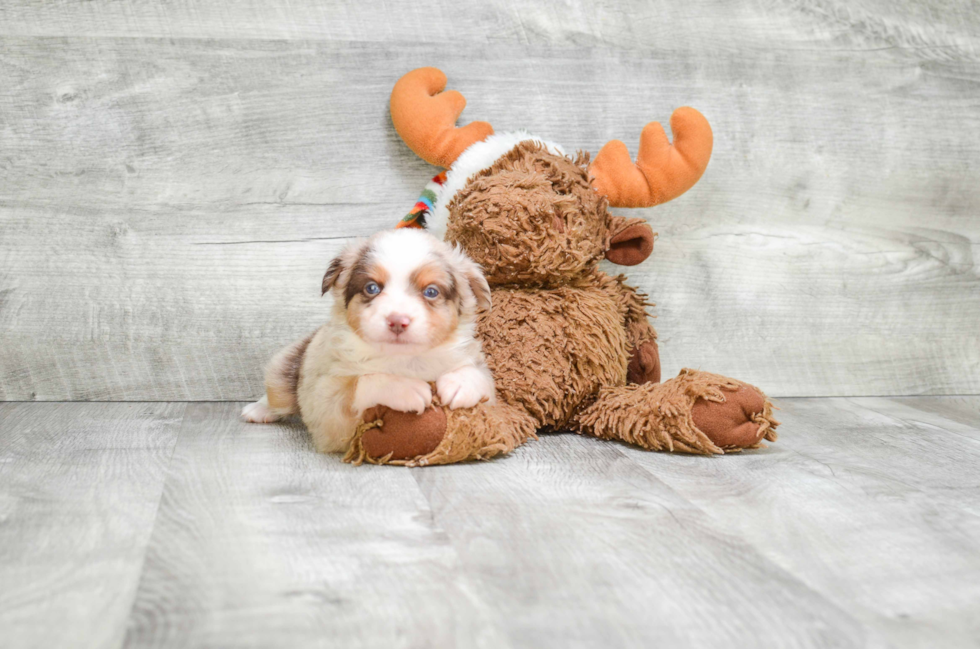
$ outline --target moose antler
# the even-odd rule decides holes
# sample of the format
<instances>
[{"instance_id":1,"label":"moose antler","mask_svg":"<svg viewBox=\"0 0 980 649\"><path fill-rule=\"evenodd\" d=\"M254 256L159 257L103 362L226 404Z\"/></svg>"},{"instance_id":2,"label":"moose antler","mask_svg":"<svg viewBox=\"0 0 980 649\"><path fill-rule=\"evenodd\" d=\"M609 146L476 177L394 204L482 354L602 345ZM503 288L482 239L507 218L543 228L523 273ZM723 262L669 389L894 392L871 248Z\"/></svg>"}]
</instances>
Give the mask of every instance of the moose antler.
<instances>
[{"instance_id":1,"label":"moose antler","mask_svg":"<svg viewBox=\"0 0 980 649\"><path fill-rule=\"evenodd\" d=\"M493 127L488 122L474 122L459 128L455 128L455 122L466 106L466 99L457 91L442 92L448 82L445 74L437 68L428 67L412 70L399 79L392 91L390 101L390 110L393 123L397 132L410 149L423 159L434 165L448 168L465 149L493 134Z\"/></svg>"},{"instance_id":2,"label":"moose antler","mask_svg":"<svg viewBox=\"0 0 980 649\"><path fill-rule=\"evenodd\" d=\"M652 122L646 125L641 133L639 154L635 165L631 161L626 145L622 141L612 140L602 148L589 167L589 171L593 186L599 193L607 196L610 206L628 208L653 206L673 199L685 192L700 179L709 161L713 143L711 127L701 113L691 107L682 107L673 112L670 122L675 144L670 143L660 123Z\"/></svg>"}]
</instances>

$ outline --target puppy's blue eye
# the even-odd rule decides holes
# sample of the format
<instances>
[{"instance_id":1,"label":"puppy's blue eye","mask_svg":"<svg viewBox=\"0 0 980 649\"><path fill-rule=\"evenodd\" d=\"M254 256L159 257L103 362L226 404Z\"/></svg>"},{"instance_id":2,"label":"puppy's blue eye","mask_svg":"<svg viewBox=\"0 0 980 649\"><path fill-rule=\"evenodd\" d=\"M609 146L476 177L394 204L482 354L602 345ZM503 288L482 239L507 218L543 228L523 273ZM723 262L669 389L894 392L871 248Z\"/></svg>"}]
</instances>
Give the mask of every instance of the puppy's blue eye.
<instances>
[{"instance_id":1,"label":"puppy's blue eye","mask_svg":"<svg viewBox=\"0 0 980 649\"><path fill-rule=\"evenodd\" d=\"M377 295L382 291L381 287L375 282L368 282L364 288L364 292L368 295L372 296Z\"/></svg>"},{"instance_id":2,"label":"puppy's blue eye","mask_svg":"<svg viewBox=\"0 0 980 649\"><path fill-rule=\"evenodd\" d=\"M439 296L439 292L438 288L433 285L430 285L423 290L423 296L429 299L434 299Z\"/></svg>"}]
</instances>

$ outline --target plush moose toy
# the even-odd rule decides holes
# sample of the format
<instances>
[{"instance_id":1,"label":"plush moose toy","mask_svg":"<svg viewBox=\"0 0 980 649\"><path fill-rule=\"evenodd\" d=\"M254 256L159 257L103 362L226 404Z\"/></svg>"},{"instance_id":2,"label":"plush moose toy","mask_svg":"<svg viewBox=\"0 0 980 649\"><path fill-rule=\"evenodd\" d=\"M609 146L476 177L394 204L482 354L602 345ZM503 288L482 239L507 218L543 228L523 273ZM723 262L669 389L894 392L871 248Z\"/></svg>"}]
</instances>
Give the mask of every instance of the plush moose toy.
<instances>
[{"instance_id":1,"label":"plush moose toy","mask_svg":"<svg viewBox=\"0 0 980 649\"><path fill-rule=\"evenodd\" d=\"M434 234L461 246L484 270L492 290L492 307L481 314L477 328L498 389L498 403L451 411L436 404L421 415L379 407L368 410L353 439L347 461L425 465L489 458L512 450L542 430L571 430L605 439L621 440L651 450L712 454L757 447L762 440L776 440L771 402L756 388L722 376L686 369L661 384L657 335L647 319L645 295L597 269L602 258L621 265L636 265L649 257L655 234L643 220L609 214L607 207L648 207L676 198L697 182L708 164L713 140L709 122L693 108L679 108L672 116L673 146L658 122L643 128L636 165L621 141L608 142L590 164L587 152L570 158L558 145L524 133L495 134L490 124L478 121L456 129L455 122L467 103L458 91L443 92L447 77L436 68L420 68L405 75L395 84L390 101L391 118L400 137L420 158L449 170L435 178L401 226L426 227Z\"/></svg>"}]
</instances>

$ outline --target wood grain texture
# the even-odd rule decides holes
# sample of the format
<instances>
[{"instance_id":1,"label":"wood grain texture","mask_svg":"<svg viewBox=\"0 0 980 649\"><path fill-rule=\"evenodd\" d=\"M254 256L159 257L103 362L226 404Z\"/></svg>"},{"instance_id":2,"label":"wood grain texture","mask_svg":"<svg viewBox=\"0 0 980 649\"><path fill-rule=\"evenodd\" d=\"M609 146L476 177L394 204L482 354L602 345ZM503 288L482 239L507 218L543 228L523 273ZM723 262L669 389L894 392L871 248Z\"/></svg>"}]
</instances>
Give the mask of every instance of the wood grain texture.
<instances>
[{"instance_id":1,"label":"wood grain texture","mask_svg":"<svg viewBox=\"0 0 980 649\"><path fill-rule=\"evenodd\" d=\"M501 646L479 593L462 575L455 552L408 472L390 467L351 467L334 456L316 455L304 428L286 425L264 426L244 424L236 418L242 404L190 404L173 458L126 635L125 647L304 646L387 647Z\"/></svg>"},{"instance_id":2,"label":"wood grain texture","mask_svg":"<svg viewBox=\"0 0 980 649\"><path fill-rule=\"evenodd\" d=\"M617 444L567 434L546 436L502 460L482 465L452 465L435 470L412 470L431 506L434 518L458 550L463 569L476 583L514 647L647 647L652 645L713 647L752 646L762 637L772 646L873 646L877 639L844 609L821 596L734 536L653 476L623 456Z\"/></svg>"},{"instance_id":3,"label":"wood grain texture","mask_svg":"<svg viewBox=\"0 0 980 649\"><path fill-rule=\"evenodd\" d=\"M175 444L185 404L0 404L0 647L18 648L77 647L115 647L122 642L163 486L165 468Z\"/></svg>"},{"instance_id":4,"label":"wood grain texture","mask_svg":"<svg viewBox=\"0 0 980 649\"><path fill-rule=\"evenodd\" d=\"M485 3L466 9L434 2L339 5L263 2L186 3L47 2L17 0L0 6L0 314L0 399L244 399L261 393L260 368L276 348L318 326L327 307L316 296L324 266L346 239L389 226L412 204L433 169L411 156L389 125L386 98L397 76L416 65L440 64L470 103L463 120L488 119L500 131L522 127L573 148L592 150L617 137L634 148L642 125L686 103L701 108L716 129L715 154L704 178L686 197L642 213L661 234L652 259L628 273L656 301L665 377L686 366L737 376L777 395L967 394L980 392L980 281L975 260L980 242L980 99L980 19L971 2L764 2L742 5L706 0L690 3Z\"/></svg>"},{"instance_id":5,"label":"wood grain texture","mask_svg":"<svg viewBox=\"0 0 980 649\"><path fill-rule=\"evenodd\" d=\"M975 647L980 630L974 611L980 603L980 489L980 439L963 434L968 427L937 415L929 422L915 406L919 398L901 399L783 399L779 415L789 433L766 451L726 457L719 461L665 456L624 449L626 455L710 515L720 525L743 538L766 557L871 628L893 646L926 647Z\"/></svg>"},{"instance_id":6,"label":"wood grain texture","mask_svg":"<svg viewBox=\"0 0 980 649\"><path fill-rule=\"evenodd\" d=\"M954 397L921 397L905 399L891 399L901 405L914 408L920 411L941 417L948 422L952 421L967 426L966 430L980 430L980 396L956 396Z\"/></svg>"},{"instance_id":7,"label":"wood grain texture","mask_svg":"<svg viewBox=\"0 0 980 649\"><path fill-rule=\"evenodd\" d=\"M977 647L980 595L979 422L975 416L980 397L891 399L783 399L781 415L789 433L766 450L714 458L658 454L576 435L547 435L493 462L418 469L343 465L337 457L314 454L307 434L297 425L248 426L235 419L240 404L0 404L0 647L459 647L565 647L736 646L941 648Z\"/></svg>"},{"instance_id":8,"label":"wood grain texture","mask_svg":"<svg viewBox=\"0 0 980 649\"><path fill-rule=\"evenodd\" d=\"M0 36L71 36L75 35L128 37L365 41L369 42L534 44L563 47L609 45L625 48L735 51L767 45L780 50L802 49L813 44L844 49L883 47L906 50L917 56L946 59L977 55L976 37L980 30L980 19L971 0L951 0L924 2L876 0L767 0L751 3L729 3L707 0L652 5L641 0L597 0L585 3L564 0L524 3L502 0L429 0L420 3L403 0L371 0L355 3L325 2L263 2L259 0L222 0L202 4L184 0L161 3L89 1L6 0L0 7Z\"/></svg>"}]
</instances>

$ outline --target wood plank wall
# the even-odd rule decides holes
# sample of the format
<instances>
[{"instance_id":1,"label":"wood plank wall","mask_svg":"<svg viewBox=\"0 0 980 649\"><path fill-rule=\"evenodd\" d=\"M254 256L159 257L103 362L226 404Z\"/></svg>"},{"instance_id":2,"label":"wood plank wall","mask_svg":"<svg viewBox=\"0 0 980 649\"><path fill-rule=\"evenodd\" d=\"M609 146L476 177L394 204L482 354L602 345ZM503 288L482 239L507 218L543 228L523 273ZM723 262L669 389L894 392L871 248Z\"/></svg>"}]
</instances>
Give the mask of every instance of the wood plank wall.
<instances>
[{"instance_id":1,"label":"wood plank wall","mask_svg":"<svg viewBox=\"0 0 980 649\"><path fill-rule=\"evenodd\" d=\"M621 138L635 151L641 126L686 103L702 110L716 129L715 153L705 177L688 195L658 208L639 211L661 234L653 257L627 274L654 299L666 377L687 366L738 376L778 396L964 394L980 392L980 52L980 11L974 1L796 0L653 2L626 0L459 3L448 0L326 3L267 0L150 3L7 0L0 5L0 400L233 400L260 394L262 365L276 348L320 324L328 308L318 294L323 269L346 240L389 226L406 211L434 170L404 148L387 115L387 93L400 74L419 65L438 65L470 102L463 120L488 119L499 131L524 128L575 149L597 150L608 139Z\"/></svg>"}]
</instances>

